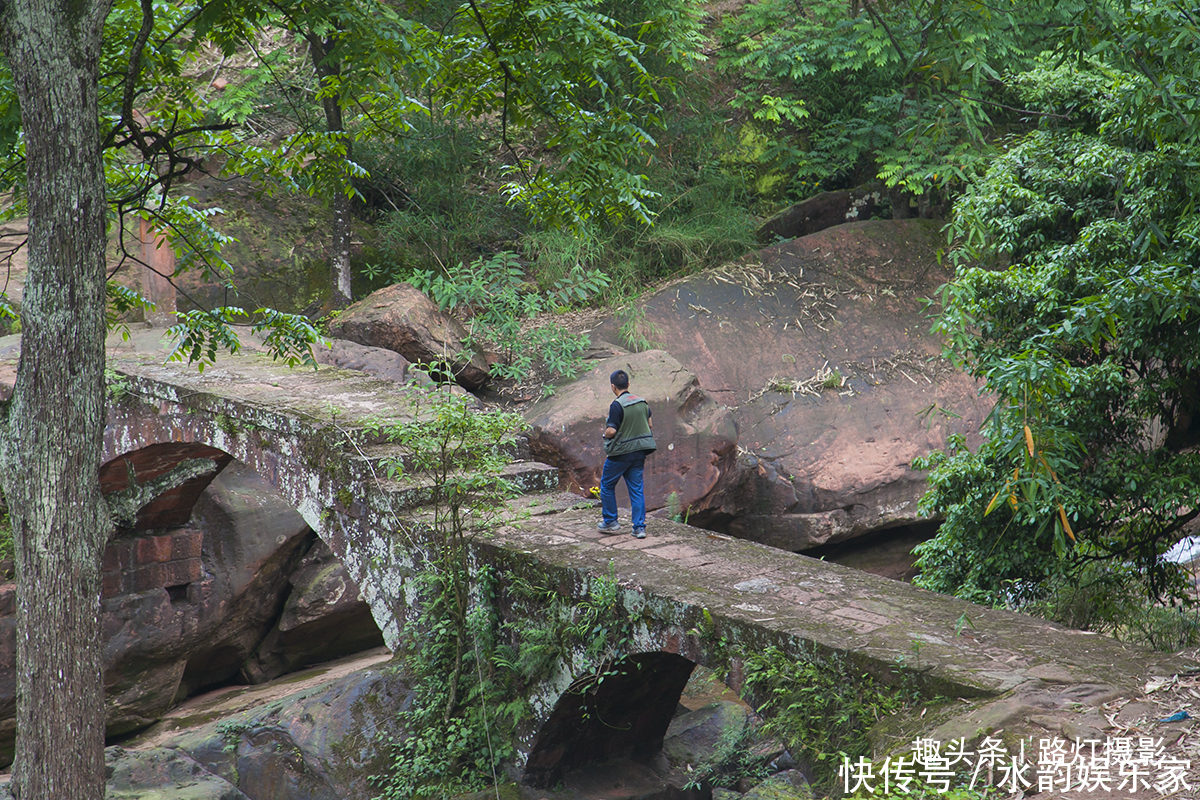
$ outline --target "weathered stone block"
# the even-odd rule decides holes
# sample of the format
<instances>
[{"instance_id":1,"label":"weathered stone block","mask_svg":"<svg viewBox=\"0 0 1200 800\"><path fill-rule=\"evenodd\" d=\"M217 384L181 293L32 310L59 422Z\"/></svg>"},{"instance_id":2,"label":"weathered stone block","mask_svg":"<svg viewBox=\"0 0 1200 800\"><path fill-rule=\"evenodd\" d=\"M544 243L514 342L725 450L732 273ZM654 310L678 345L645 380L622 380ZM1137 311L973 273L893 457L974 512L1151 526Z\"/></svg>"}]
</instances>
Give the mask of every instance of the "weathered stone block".
<instances>
[{"instance_id":1,"label":"weathered stone block","mask_svg":"<svg viewBox=\"0 0 1200 800\"><path fill-rule=\"evenodd\" d=\"M153 589L185 585L201 579L202 567L200 559L188 559L149 565L130 573L130 589L135 592L147 591Z\"/></svg>"},{"instance_id":2,"label":"weathered stone block","mask_svg":"<svg viewBox=\"0 0 1200 800\"><path fill-rule=\"evenodd\" d=\"M178 560L200 558L203 542L203 532L196 530L185 530L172 533L171 537L172 549L171 560Z\"/></svg>"},{"instance_id":3,"label":"weathered stone block","mask_svg":"<svg viewBox=\"0 0 1200 800\"><path fill-rule=\"evenodd\" d=\"M166 562L172 560L172 544L171 537L167 535L161 536L150 536L140 537L134 540L135 555L134 559L136 564L142 565Z\"/></svg>"},{"instance_id":4,"label":"weathered stone block","mask_svg":"<svg viewBox=\"0 0 1200 800\"><path fill-rule=\"evenodd\" d=\"M102 565L102 569L106 572L121 570L129 567L131 563L131 542L127 539L110 541L106 547Z\"/></svg>"},{"instance_id":5,"label":"weathered stone block","mask_svg":"<svg viewBox=\"0 0 1200 800\"><path fill-rule=\"evenodd\" d=\"M119 596L126 593L126 573L119 570L106 572L103 575L101 593L102 599L106 599Z\"/></svg>"}]
</instances>

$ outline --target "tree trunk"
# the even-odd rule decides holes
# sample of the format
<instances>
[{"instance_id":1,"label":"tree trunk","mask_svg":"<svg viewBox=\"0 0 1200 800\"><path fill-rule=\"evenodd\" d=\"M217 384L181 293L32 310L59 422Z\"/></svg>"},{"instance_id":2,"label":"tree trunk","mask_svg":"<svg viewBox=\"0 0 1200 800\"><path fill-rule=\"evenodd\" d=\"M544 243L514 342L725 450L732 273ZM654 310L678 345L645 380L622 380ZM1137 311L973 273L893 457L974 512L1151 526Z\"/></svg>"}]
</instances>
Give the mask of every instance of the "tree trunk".
<instances>
[{"instance_id":1,"label":"tree trunk","mask_svg":"<svg viewBox=\"0 0 1200 800\"><path fill-rule=\"evenodd\" d=\"M334 186L332 200L333 222L331 249L331 268L332 300L334 308L346 308L352 301L350 251L351 234L350 197L347 193L350 179L349 170L344 168L342 172L343 185ZM305 35L309 42L312 61L320 82L335 81L340 77L340 63L329 55L335 45L334 40L322 38L313 32ZM352 139L345 131L343 111L338 93L322 98L327 131L335 136L344 149L342 160L343 166L352 160Z\"/></svg>"},{"instance_id":2,"label":"tree trunk","mask_svg":"<svg viewBox=\"0 0 1200 800\"><path fill-rule=\"evenodd\" d=\"M99 621L101 558L111 525L98 481L104 420L105 254L106 205L98 126L97 80L102 27L110 0L11 0L0 7L0 42L8 57L20 102L26 152L29 209L28 274L22 307L22 348L14 392L0 436L0 456L16 546L17 594L17 737L12 793L22 800L102 800L104 793L104 712Z\"/></svg>"},{"instance_id":3,"label":"tree trunk","mask_svg":"<svg viewBox=\"0 0 1200 800\"><path fill-rule=\"evenodd\" d=\"M344 308L350 305L352 301L350 249L351 234L350 215L350 197L342 190L337 190L333 198L333 225L331 249L331 270L333 285L333 302L335 308Z\"/></svg>"}]
</instances>

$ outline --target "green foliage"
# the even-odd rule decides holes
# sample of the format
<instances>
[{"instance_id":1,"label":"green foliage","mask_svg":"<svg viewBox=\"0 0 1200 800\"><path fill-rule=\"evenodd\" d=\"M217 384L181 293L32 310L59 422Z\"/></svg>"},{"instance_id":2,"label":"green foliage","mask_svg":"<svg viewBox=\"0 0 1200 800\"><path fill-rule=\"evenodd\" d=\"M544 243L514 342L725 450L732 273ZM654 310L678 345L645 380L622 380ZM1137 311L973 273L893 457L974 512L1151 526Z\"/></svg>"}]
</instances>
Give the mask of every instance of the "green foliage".
<instances>
[{"instance_id":1,"label":"green foliage","mask_svg":"<svg viewBox=\"0 0 1200 800\"><path fill-rule=\"evenodd\" d=\"M264 342L272 356L292 367L303 364L317 368L310 346L323 343L320 333L305 317L264 308L258 309L251 318L241 307L222 307L210 311L196 310L177 313L177 323L167 330L167 336L177 341L167 361L183 361L196 364L200 371L214 363L218 352L224 351L235 355L240 348L240 341L229 325L250 320L254 334L268 332Z\"/></svg>"},{"instance_id":2,"label":"green foliage","mask_svg":"<svg viewBox=\"0 0 1200 800\"><path fill-rule=\"evenodd\" d=\"M255 729L255 725L249 721L237 719L226 719L216 724L216 731L225 744L223 749L227 752L235 752L242 738Z\"/></svg>"},{"instance_id":3,"label":"green foliage","mask_svg":"<svg viewBox=\"0 0 1200 800\"><path fill-rule=\"evenodd\" d=\"M389 478L422 481L430 486L428 511L406 534L423 559L411 584L417 598L399 644L415 691L412 705L401 713L407 734L394 744L394 760L390 774L378 778L382 799L447 797L496 783L499 767L514 755L515 732L532 714L527 699L530 689L560 669L603 675L630 637L630 626L615 576L594 579L583 598L571 602L550 585L513 576L505 585L494 570L472 563L468 543L487 532L504 500L515 492L502 473L509 460L507 442L522 423L518 414L475 411L464 397L440 391L432 395L416 421L381 432L403 451L388 468Z\"/></svg>"},{"instance_id":4,"label":"green foliage","mask_svg":"<svg viewBox=\"0 0 1200 800\"><path fill-rule=\"evenodd\" d=\"M499 621L488 598L495 588L488 572L473 576L467 545L471 537L485 531L494 512L516 490L501 473L508 460L504 444L521 425L519 416L500 412L476 412L466 398L438 390L416 420L385 432L404 452L387 467L390 479L418 479L428 484L431 516L409 534L425 553L425 569L413 580L421 613L401 631L409 667L416 680L413 708L405 713L409 736L396 743L396 767L386 782L382 798L435 796L435 789L451 794L495 780L494 766L509 755L505 738L490 742L489 727L497 724L509 730L523 714L520 701L504 700L504 686L486 678L493 671L489 659L499 632Z\"/></svg>"},{"instance_id":5,"label":"green foliage","mask_svg":"<svg viewBox=\"0 0 1200 800\"><path fill-rule=\"evenodd\" d=\"M707 786L713 788L733 788L744 780L753 785L758 784L769 776L766 764L761 754L754 751L753 747L761 741L755 727L748 725L740 729L726 729L722 731L710 757L698 764L694 765L684 788L695 790Z\"/></svg>"},{"instance_id":6,"label":"green foliage","mask_svg":"<svg viewBox=\"0 0 1200 800\"><path fill-rule=\"evenodd\" d=\"M658 335L657 327L648 321L644 307L638 304L636 299L617 309L616 318L620 323L619 332L621 339L629 349L635 352L642 352L655 348L655 342L651 338Z\"/></svg>"},{"instance_id":7,"label":"green foliage","mask_svg":"<svg viewBox=\"0 0 1200 800\"><path fill-rule=\"evenodd\" d=\"M796 14L794 4L783 0L747 4L723 26L720 68L740 82L732 105L742 110L752 139L766 139L758 159L790 177L792 194L806 196L821 190L843 188L875 178L916 195L942 194L970 179L987 158L995 131L1025 122L1000 79L1006 73L1023 71L1088 4L1011 0L993 4L976 0L906 0L894 3L864 3L829 0L806 4L805 14Z\"/></svg>"},{"instance_id":8,"label":"green foliage","mask_svg":"<svg viewBox=\"0 0 1200 800\"><path fill-rule=\"evenodd\" d=\"M487 126L469 121L416 119L407 135L391 139L375 138L361 142L355 155L370 175L354 184L377 223L371 234L372 259L378 266L375 276L362 269L370 290L408 279L416 271L437 271L448 265L471 262L480 253L512 248L521 215L507 205L499 192L501 163L495 156L499 136Z\"/></svg>"},{"instance_id":9,"label":"green foliage","mask_svg":"<svg viewBox=\"0 0 1200 800\"><path fill-rule=\"evenodd\" d=\"M1147 602L1141 578L1136 569L1128 564L1093 564L1085 566L1068 579L1062 578L1048 581L1041 596L1023 609L1028 612L1074 628L1102 633L1137 646L1165 652L1177 652L1200 643L1200 612L1184 604L1160 605Z\"/></svg>"},{"instance_id":10,"label":"green foliage","mask_svg":"<svg viewBox=\"0 0 1200 800\"><path fill-rule=\"evenodd\" d=\"M490 368L494 377L519 381L528 376L538 359L552 375L572 379L582 368L577 353L589 345L587 334L574 336L561 324L552 322L531 326L530 321L549 311L562 310L591 299L609 285L603 272L577 267L544 292L526 283L522 266L514 253L502 253L489 259L477 259L468 266L460 264L441 273L420 271L410 281L445 310L470 309L471 345L492 344L502 359Z\"/></svg>"},{"instance_id":11,"label":"green foliage","mask_svg":"<svg viewBox=\"0 0 1200 800\"><path fill-rule=\"evenodd\" d=\"M5 292L0 292L0 334L7 335L20 333L21 329L20 314Z\"/></svg>"},{"instance_id":12,"label":"green foliage","mask_svg":"<svg viewBox=\"0 0 1200 800\"><path fill-rule=\"evenodd\" d=\"M412 705L402 713L407 735L394 743L392 771L378 778L383 799L448 797L496 783L499 768L514 755L515 732L529 719L528 691L565 665L575 672L594 670L602 677L613 656L629 639L629 622L620 602L620 588L612 577L596 579L583 599L571 603L550 586L515 577L505 586L492 569L471 565L464 544L510 489L498 474L505 460L500 454L503 435L519 419L513 415L476 413L456 401L448 409L439 401L430 420L397 439L406 448L405 475L432 477L450 487L438 493L447 511L435 515L426 567L414 580L420 612L403 630L401 640L415 692ZM453 473L472 472L477 478L455 484ZM457 442L471 442L471 447L459 450ZM494 417L487 421L469 418Z\"/></svg>"},{"instance_id":13,"label":"green foliage","mask_svg":"<svg viewBox=\"0 0 1200 800\"><path fill-rule=\"evenodd\" d=\"M645 177L660 196L646 199L646 209L656 222L651 227L629 217L622 222L591 220L570 228L532 223L499 194L499 132L489 125L442 120L419 123L409 135L388 143L364 142L355 151L371 177L355 184L380 218L367 260L373 266L361 270L371 288L408 278L416 271L441 271L446 265L471 262L478 254L517 249L526 261L529 278L545 291L577 270L602 269L614 284L607 294L624 299L637 294L648 283L722 263L754 247L755 220L746 208L746 195L740 175L730 171L720 153L725 149L722 122L713 109L696 110L676 105L662 123L668 127L646 161ZM688 84L693 92L711 91L710 87Z\"/></svg>"},{"instance_id":14,"label":"green foliage","mask_svg":"<svg viewBox=\"0 0 1200 800\"><path fill-rule=\"evenodd\" d=\"M542 228L530 232L521 240L522 253L530 260L532 273L540 286L548 286L577 267L602 268L614 284L610 295L628 301L640 293L645 286L667 278L718 265L739 256L755 246L754 230L758 224L746 206L750 203L741 173L730 168L724 155L729 146L719 110L688 107L680 102L663 122L668 127L648 161L645 174L660 196L646 201L655 225L594 223L566 231ZM714 91L712 87L692 81L685 90L701 98Z\"/></svg>"},{"instance_id":15,"label":"green foliage","mask_svg":"<svg viewBox=\"0 0 1200 800\"><path fill-rule=\"evenodd\" d=\"M816 656L794 659L773 646L746 658L746 691L756 700L758 712L765 718L761 734L779 738L797 758L812 765L810 781L820 789L832 788L843 754L855 759L872 753L866 734L880 717L898 712L905 704L904 694L895 688L882 685L869 674L860 673L838 656Z\"/></svg>"},{"instance_id":16,"label":"green foliage","mask_svg":"<svg viewBox=\"0 0 1200 800\"><path fill-rule=\"evenodd\" d=\"M1176 46L1197 36L1196 19L1168 4L1150 3L1129 12L1132 35L1156 54L1152 71L1112 35L1103 15L1089 14L1073 42L1114 60L1084 59L1013 78L1013 87L1050 112L1071 111L1076 125L1048 116L1042 129L1012 142L958 202L952 227L961 258L1005 269L964 266L943 290L935 331L945 336L950 350L998 399L985 425L986 443L974 454L953 441L950 452L922 460L933 487L923 502L924 512L946 518L936 538L919 547L922 585L986 602L1028 603L1042 600L1053 587L1082 579L1096 562L1137 579L1144 597L1185 597L1184 575L1161 557L1200 510L1200 394L1200 279L1193 268L1200 256L1200 217L1194 203L1200 192L1200 150L1189 100L1200 85L1191 49ZM1161 109L1160 125L1151 129L1140 121L1152 101Z\"/></svg>"},{"instance_id":17,"label":"green foliage","mask_svg":"<svg viewBox=\"0 0 1200 800\"><path fill-rule=\"evenodd\" d=\"M106 394L109 401L114 402L119 402L129 394L129 385L127 377L119 373L114 369L106 367L104 373L106 388Z\"/></svg>"}]
</instances>

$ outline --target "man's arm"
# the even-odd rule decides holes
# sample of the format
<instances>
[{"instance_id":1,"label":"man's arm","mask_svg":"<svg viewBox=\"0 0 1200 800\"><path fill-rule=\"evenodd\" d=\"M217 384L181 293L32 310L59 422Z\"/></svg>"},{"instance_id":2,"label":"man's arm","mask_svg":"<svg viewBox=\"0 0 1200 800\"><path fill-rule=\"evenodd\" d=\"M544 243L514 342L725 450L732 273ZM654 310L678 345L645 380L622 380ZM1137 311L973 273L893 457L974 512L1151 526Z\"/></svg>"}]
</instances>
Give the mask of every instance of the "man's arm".
<instances>
[{"instance_id":1,"label":"man's arm","mask_svg":"<svg viewBox=\"0 0 1200 800\"><path fill-rule=\"evenodd\" d=\"M606 420L606 426L602 435L604 439L611 439L615 437L619 427L623 421L624 411L620 403L614 400L610 405L609 414Z\"/></svg>"}]
</instances>

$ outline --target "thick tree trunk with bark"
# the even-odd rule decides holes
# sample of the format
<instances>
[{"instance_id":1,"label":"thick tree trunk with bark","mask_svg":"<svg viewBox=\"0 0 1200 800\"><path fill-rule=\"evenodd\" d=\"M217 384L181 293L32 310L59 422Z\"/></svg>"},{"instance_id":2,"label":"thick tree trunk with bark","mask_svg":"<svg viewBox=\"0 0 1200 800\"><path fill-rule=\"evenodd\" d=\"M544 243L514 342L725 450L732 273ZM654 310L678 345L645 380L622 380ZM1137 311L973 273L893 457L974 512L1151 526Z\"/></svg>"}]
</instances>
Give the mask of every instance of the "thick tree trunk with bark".
<instances>
[{"instance_id":1,"label":"thick tree trunk with bark","mask_svg":"<svg viewBox=\"0 0 1200 800\"><path fill-rule=\"evenodd\" d=\"M22 800L102 800L104 793L104 712L99 623L100 564L111 523L98 483L104 416L105 261L104 256L106 207L98 127L97 78L102 28L109 0L9 0L0 7L0 39L15 78L26 145L29 210L28 274L22 308L22 350L15 388L0 435L4 487L13 523L17 574L17 736L13 791Z\"/></svg>"}]
</instances>

